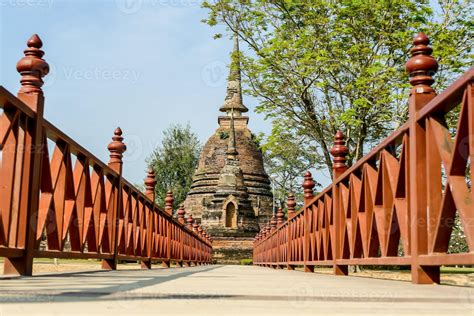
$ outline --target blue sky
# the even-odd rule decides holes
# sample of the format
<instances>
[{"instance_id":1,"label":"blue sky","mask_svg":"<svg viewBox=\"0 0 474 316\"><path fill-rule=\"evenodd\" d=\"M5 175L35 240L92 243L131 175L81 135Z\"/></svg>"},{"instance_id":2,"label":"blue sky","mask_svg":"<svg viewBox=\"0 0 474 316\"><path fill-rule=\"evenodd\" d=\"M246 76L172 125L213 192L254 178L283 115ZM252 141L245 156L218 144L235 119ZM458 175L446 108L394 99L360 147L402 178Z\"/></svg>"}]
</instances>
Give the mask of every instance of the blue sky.
<instances>
[{"instance_id":1,"label":"blue sky","mask_svg":"<svg viewBox=\"0 0 474 316\"><path fill-rule=\"evenodd\" d=\"M200 6L201 1L193 0L0 0L0 83L13 93L19 90L19 75L16 71L15 66L26 46L26 40L34 33L39 34L44 44L45 58L52 67L44 88L46 98L45 113L46 118L102 160L108 162L107 146L115 128L121 126L128 148L124 161L124 176L133 183L142 183L146 167L145 160L162 138L162 131L172 123L190 124L203 143L217 128L218 109L224 100L229 58L232 42L229 38L215 40L211 37L216 32L224 32L224 28L212 28L200 22L207 14ZM270 123L264 120L262 115L252 113L258 101L245 96L245 103L250 110L250 128L256 132L270 132Z\"/></svg>"}]
</instances>

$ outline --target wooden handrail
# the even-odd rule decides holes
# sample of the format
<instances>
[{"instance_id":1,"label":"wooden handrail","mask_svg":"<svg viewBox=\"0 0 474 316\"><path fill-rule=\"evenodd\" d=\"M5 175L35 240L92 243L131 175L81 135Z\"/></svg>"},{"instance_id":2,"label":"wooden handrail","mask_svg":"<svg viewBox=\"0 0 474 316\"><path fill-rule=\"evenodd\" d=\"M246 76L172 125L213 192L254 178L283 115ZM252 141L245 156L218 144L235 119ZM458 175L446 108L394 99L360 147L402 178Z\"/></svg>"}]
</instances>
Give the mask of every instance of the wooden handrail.
<instances>
[{"instance_id":1,"label":"wooden handrail","mask_svg":"<svg viewBox=\"0 0 474 316\"><path fill-rule=\"evenodd\" d=\"M109 146L110 162L106 164L43 117L44 98L42 89L42 78L49 72L49 66L43 59L42 42L36 34L29 41L25 55L16 66L22 76L20 93L16 97L0 85L0 106L4 111L0 113L0 123L2 160L0 166L0 255L5 257L4 274L31 275L34 257L67 258L101 258L103 269L116 269L117 260L140 260L143 268L151 268L152 261L158 260L166 263L168 267L172 261L181 264L208 264L212 262L212 242L209 237L198 233L173 217L171 205L165 211L154 202L153 186L147 188L146 195L122 177L122 154L126 149L120 128L116 130ZM48 140L53 143L53 152L49 152ZM156 181L148 180L145 185L156 185ZM70 249L65 247L68 242Z\"/></svg>"},{"instance_id":2,"label":"wooden handrail","mask_svg":"<svg viewBox=\"0 0 474 316\"><path fill-rule=\"evenodd\" d=\"M9 107L13 107L26 115L31 118L35 118L36 114L32 109L28 107L25 103L16 97L7 90L2 86L0 84L0 108L5 109Z\"/></svg>"},{"instance_id":3,"label":"wooden handrail","mask_svg":"<svg viewBox=\"0 0 474 316\"><path fill-rule=\"evenodd\" d=\"M439 265L474 264L474 218L472 206L473 195L466 184L466 169L470 168L468 159L473 157L472 146L474 142L474 119L472 115L474 108L474 68L470 69L438 96L431 87L434 81L431 76L437 71L437 62L431 55L428 38L422 32L415 37L412 55L406 66L410 76L409 120L348 169L345 165L346 148L341 133L336 134L335 145L331 151L335 158L333 182L316 196L312 196L311 175L305 174L305 199L303 207L274 230L263 229L255 238L253 264L277 268L286 267L293 270L295 265L303 265L306 272L311 272L316 265L332 266L335 275L348 275L348 265L410 265L412 272L412 282L417 283L439 283ZM469 252L453 254L447 252L454 218L457 211L463 225ZM452 137L444 116L461 103L456 136ZM403 248L403 253L399 253L399 245ZM471 179L474 173L470 170Z\"/></svg>"}]
</instances>

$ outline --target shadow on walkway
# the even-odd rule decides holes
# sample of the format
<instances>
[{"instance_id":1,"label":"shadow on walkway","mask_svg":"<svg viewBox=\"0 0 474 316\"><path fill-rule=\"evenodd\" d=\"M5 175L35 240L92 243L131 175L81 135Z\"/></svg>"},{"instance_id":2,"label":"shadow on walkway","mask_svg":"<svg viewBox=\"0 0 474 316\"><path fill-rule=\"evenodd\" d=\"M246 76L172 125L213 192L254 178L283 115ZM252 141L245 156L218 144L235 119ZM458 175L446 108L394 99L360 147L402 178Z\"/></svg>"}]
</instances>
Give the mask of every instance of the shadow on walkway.
<instances>
[{"instance_id":1,"label":"shadow on walkway","mask_svg":"<svg viewBox=\"0 0 474 316\"><path fill-rule=\"evenodd\" d=\"M85 301L94 300L125 300L130 299L136 295L131 291L160 284L178 279L187 277L195 274L210 271L218 268L221 266L208 266L204 267L178 268L145 270L129 269L125 270L107 271L102 270L82 272L69 272L0 280L0 303L22 303L55 302Z\"/></svg>"}]
</instances>

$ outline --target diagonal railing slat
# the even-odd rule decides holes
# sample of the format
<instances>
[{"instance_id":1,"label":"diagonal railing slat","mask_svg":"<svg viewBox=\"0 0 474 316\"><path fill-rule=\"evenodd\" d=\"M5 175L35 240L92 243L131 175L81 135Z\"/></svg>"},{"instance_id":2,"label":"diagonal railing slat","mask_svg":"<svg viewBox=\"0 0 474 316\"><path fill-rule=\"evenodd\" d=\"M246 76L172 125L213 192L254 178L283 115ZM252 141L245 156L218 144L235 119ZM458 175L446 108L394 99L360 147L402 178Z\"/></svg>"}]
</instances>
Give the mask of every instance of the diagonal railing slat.
<instances>
[{"instance_id":1,"label":"diagonal railing slat","mask_svg":"<svg viewBox=\"0 0 474 316\"><path fill-rule=\"evenodd\" d=\"M153 171L149 171L145 181L146 193L142 192L122 177L122 154L126 149L120 128L116 130L109 146L110 160L107 165L43 117L44 99L41 87L43 83L42 79L49 71L48 65L43 59L42 42L36 34L29 40L25 56L16 66L22 77L21 82L22 86L17 97L0 86L0 227L0 257L5 257L4 274L32 275L33 258L41 258L102 259L102 268L107 269L116 269L117 260L136 260L142 262L142 268L150 268L153 261L162 261L167 268L173 262L182 265L195 265L211 263L212 239L202 231L180 222L172 214L172 195L170 191L166 210L155 204L154 188L156 184Z\"/></svg>"},{"instance_id":2,"label":"diagonal railing slat","mask_svg":"<svg viewBox=\"0 0 474 316\"><path fill-rule=\"evenodd\" d=\"M288 218L283 225L273 228L267 226L255 237L253 261L255 265L293 269L298 265L304 266L306 272L314 271L314 266L332 266L335 275L348 275L348 265L402 265L411 266L413 283L439 283L440 265L474 265L474 193L471 186L473 172L471 166L474 156L474 119L473 88L474 68L470 69L438 96L431 87L434 81L431 76L437 71L437 62L431 55L428 38L421 33L415 36L411 59L406 63L412 87L409 102L409 120L348 169L344 162L347 152L341 132L336 134L334 147L331 151L334 157L333 182L316 196L312 196L313 180L308 172L303 183L305 200L302 209L295 213L289 202ZM448 247L456 215L460 218L469 252L461 253L448 253ZM447 119L448 115L459 120L456 129L448 127ZM454 111L461 104L459 113Z\"/></svg>"}]
</instances>

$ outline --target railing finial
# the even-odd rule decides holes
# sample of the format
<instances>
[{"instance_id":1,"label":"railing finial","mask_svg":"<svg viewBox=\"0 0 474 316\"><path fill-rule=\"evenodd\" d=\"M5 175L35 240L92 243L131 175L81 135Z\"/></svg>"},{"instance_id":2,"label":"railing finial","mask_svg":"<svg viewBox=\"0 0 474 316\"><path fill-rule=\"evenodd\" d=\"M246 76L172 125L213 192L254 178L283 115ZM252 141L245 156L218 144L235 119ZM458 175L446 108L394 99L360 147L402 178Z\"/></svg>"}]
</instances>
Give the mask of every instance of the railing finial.
<instances>
[{"instance_id":1,"label":"railing finial","mask_svg":"<svg viewBox=\"0 0 474 316\"><path fill-rule=\"evenodd\" d=\"M173 211L173 206L174 200L173 193L170 189L166 194L165 203L165 210L168 214L172 215Z\"/></svg>"},{"instance_id":2,"label":"railing finial","mask_svg":"<svg viewBox=\"0 0 474 316\"><path fill-rule=\"evenodd\" d=\"M49 73L49 66L47 62L41 58L44 56L44 51L41 50L43 43L37 34L34 34L27 42L28 47L24 52L24 57L18 61L16 66L17 70L21 75L21 81L20 79L21 87L18 93L33 94L42 94L43 92L41 88L45 82L41 79Z\"/></svg>"},{"instance_id":3,"label":"railing finial","mask_svg":"<svg viewBox=\"0 0 474 316\"><path fill-rule=\"evenodd\" d=\"M274 231L276 229L277 225L277 219L275 215L273 215L270 221L270 225L271 231Z\"/></svg>"},{"instance_id":4,"label":"railing finial","mask_svg":"<svg viewBox=\"0 0 474 316\"><path fill-rule=\"evenodd\" d=\"M315 183L312 177L312 175L310 171L307 171L304 176L304 181L302 185L302 186L304 190L304 196L305 202L308 200L313 198L313 190L315 186Z\"/></svg>"},{"instance_id":5,"label":"railing finial","mask_svg":"<svg viewBox=\"0 0 474 316\"><path fill-rule=\"evenodd\" d=\"M194 221L193 226L193 231L196 233L198 233L198 229L199 225L196 221Z\"/></svg>"},{"instance_id":6,"label":"railing finial","mask_svg":"<svg viewBox=\"0 0 474 316\"><path fill-rule=\"evenodd\" d=\"M114 132L114 136L112 138L112 142L108 144L108 149L110 153L110 157L109 164L113 169L119 173L121 173L121 170L123 154L126 150L127 148L125 144L123 142L124 138L122 136L122 131L119 126Z\"/></svg>"},{"instance_id":7,"label":"railing finial","mask_svg":"<svg viewBox=\"0 0 474 316\"><path fill-rule=\"evenodd\" d=\"M279 207L276 214L277 222L277 226L282 226L280 225L284 224L285 220L285 215L281 207Z\"/></svg>"},{"instance_id":8,"label":"railing finial","mask_svg":"<svg viewBox=\"0 0 474 316\"><path fill-rule=\"evenodd\" d=\"M331 155L334 157L333 162L333 178L334 180L339 176L346 171L348 167L346 164L346 157L349 151L345 143L344 135L341 131L337 131L335 135L334 141L334 145L330 151Z\"/></svg>"},{"instance_id":9,"label":"railing finial","mask_svg":"<svg viewBox=\"0 0 474 316\"><path fill-rule=\"evenodd\" d=\"M155 191L155 187L157 182L155 178L155 174L153 169L150 167L147 172L147 176L144 181L145 187L145 195L146 195L151 198L154 197Z\"/></svg>"},{"instance_id":10,"label":"railing finial","mask_svg":"<svg viewBox=\"0 0 474 316\"><path fill-rule=\"evenodd\" d=\"M295 214L296 204L295 197L293 193L290 193L288 196L287 202L288 214L288 219L291 219Z\"/></svg>"},{"instance_id":11,"label":"railing finial","mask_svg":"<svg viewBox=\"0 0 474 316\"><path fill-rule=\"evenodd\" d=\"M433 76L438 71L438 64L435 58L431 56L432 48L428 46L430 42L429 38L425 34L421 32L414 37L413 42L414 47L411 50L411 56L406 64L406 69L410 76L410 83L413 87L417 86L420 88L424 86L427 90L421 92L433 92L434 90L430 87L434 82Z\"/></svg>"},{"instance_id":12,"label":"railing finial","mask_svg":"<svg viewBox=\"0 0 474 316\"><path fill-rule=\"evenodd\" d=\"M186 213L184 209L184 204L180 204L179 208L177 212L177 214L178 222L184 225L185 223L185 221L184 217Z\"/></svg>"},{"instance_id":13,"label":"railing finial","mask_svg":"<svg viewBox=\"0 0 474 316\"><path fill-rule=\"evenodd\" d=\"M193 222L194 220L192 214L189 214L188 219L187 217L186 221L187 226L191 231L193 227Z\"/></svg>"}]
</instances>

